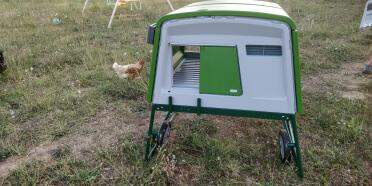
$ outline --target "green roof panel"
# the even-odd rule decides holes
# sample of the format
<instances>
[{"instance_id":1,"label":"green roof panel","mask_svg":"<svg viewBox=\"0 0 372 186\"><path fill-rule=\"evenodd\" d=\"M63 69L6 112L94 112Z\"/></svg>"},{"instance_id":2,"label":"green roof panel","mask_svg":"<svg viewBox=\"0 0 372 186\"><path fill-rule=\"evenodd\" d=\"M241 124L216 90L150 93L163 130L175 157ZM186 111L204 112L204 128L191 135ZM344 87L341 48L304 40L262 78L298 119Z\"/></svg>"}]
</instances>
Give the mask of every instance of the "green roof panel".
<instances>
[{"instance_id":1,"label":"green roof panel","mask_svg":"<svg viewBox=\"0 0 372 186\"><path fill-rule=\"evenodd\" d=\"M191 4L169 13L161 18L157 23L157 27L161 27L164 22L169 20L200 16L234 16L251 17L281 21L286 23L294 30L297 28L294 22L282 8L278 4L269 2L250 0L212 0L210 1L204 1L196 3Z\"/></svg>"}]
</instances>

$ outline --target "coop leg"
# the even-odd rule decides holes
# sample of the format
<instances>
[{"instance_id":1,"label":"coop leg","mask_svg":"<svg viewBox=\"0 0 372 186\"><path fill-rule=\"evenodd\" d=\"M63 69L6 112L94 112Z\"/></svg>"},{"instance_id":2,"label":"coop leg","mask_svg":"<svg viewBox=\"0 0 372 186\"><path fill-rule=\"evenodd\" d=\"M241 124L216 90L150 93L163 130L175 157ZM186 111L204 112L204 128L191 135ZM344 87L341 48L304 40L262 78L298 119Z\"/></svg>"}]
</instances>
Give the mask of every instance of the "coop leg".
<instances>
[{"instance_id":1,"label":"coop leg","mask_svg":"<svg viewBox=\"0 0 372 186\"><path fill-rule=\"evenodd\" d=\"M154 122L155 112L155 108L156 107L152 106L150 118L149 128L148 133L146 146L145 155L145 161L149 161L149 160L151 156L152 151L153 133Z\"/></svg>"},{"instance_id":2,"label":"coop leg","mask_svg":"<svg viewBox=\"0 0 372 186\"><path fill-rule=\"evenodd\" d=\"M294 115L290 117L290 126L293 132L294 143L295 147L295 155L294 153L296 163L297 171L298 176L301 178L305 177L304 176L303 164L301 154L299 139L298 134L296 122L296 119Z\"/></svg>"}]
</instances>

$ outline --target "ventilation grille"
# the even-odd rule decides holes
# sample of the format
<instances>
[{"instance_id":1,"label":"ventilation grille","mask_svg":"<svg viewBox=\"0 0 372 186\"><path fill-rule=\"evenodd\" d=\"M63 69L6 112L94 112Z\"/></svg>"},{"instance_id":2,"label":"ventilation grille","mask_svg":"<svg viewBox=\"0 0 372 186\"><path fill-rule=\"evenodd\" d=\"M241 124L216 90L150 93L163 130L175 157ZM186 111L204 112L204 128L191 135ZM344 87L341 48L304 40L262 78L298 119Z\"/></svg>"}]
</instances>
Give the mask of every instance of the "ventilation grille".
<instances>
[{"instance_id":1,"label":"ventilation grille","mask_svg":"<svg viewBox=\"0 0 372 186\"><path fill-rule=\"evenodd\" d=\"M173 87L188 88L198 88L199 86L200 66L200 60L198 59L184 59L181 63L181 64L178 68L177 67L173 76Z\"/></svg>"},{"instance_id":2,"label":"ventilation grille","mask_svg":"<svg viewBox=\"0 0 372 186\"><path fill-rule=\"evenodd\" d=\"M246 45L246 49L247 55L264 56L282 56L282 48L281 46L273 45Z\"/></svg>"},{"instance_id":3,"label":"ventilation grille","mask_svg":"<svg viewBox=\"0 0 372 186\"><path fill-rule=\"evenodd\" d=\"M368 3L367 10L367 11L371 11L372 9L372 3L370 3L369 5Z\"/></svg>"}]
</instances>

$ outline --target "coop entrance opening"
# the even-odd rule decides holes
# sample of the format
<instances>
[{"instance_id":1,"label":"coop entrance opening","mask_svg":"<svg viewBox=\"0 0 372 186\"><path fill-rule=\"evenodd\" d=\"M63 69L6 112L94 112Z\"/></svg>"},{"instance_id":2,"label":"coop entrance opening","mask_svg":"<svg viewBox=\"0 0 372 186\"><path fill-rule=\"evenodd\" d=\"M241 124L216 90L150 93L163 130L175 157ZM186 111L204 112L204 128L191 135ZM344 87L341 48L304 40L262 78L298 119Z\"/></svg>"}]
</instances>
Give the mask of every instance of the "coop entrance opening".
<instances>
[{"instance_id":1,"label":"coop entrance opening","mask_svg":"<svg viewBox=\"0 0 372 186\"><path fill-rule=\"evenodd\" d=\"M173 75L173 87L182 88L188 88L199 89L200 69L200 46L172 46L172 51L173 57L172 55Z\"/></svg>"}]
</instances>

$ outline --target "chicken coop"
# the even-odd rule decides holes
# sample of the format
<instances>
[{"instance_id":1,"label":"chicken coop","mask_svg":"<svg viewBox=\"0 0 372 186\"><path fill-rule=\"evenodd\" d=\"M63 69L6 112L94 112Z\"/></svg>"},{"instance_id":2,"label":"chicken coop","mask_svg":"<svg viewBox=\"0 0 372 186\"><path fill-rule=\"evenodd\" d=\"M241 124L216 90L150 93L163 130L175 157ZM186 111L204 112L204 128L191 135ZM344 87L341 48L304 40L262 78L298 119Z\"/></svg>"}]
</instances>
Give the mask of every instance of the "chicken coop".
<instances>
[{"instance_id":1,"label":"chicken coop","mask_svg":"<svg viewBox=\"0 0 372 186\"><path fill-rule=\"evenodd\" d=\"M372 0L370 0L366 2L366 4L363 15L360 26L360 28L364 29L362 28L372 27Z\"/></svg>"},{"instance_id":2,"label":"chicken coop","mask_svg":"<svg viewBox=\"0 0 372 186\"><path fill-rule=\"evenodd\" d=\"M270 2L241 0L214 0L191 4L163 16L155 23L149 26L148 43L153 44L150 76L147 99L152 105L146 150L146 157L148 161L158 147L166 143L170 134L171 122L175 112L183 112L201 114L209 114L277 120L283 122L283 129L279 131L278 141L281 162L289 162L293 158L297 167L299 176L303 177L302 161L296 124L296 114L302 111L299 58L298 33L295 23L279 5ZM160 111L168 113L158 129L154 126L154 114Z\"/></svg>"}]
</instances>

